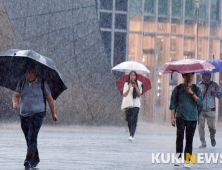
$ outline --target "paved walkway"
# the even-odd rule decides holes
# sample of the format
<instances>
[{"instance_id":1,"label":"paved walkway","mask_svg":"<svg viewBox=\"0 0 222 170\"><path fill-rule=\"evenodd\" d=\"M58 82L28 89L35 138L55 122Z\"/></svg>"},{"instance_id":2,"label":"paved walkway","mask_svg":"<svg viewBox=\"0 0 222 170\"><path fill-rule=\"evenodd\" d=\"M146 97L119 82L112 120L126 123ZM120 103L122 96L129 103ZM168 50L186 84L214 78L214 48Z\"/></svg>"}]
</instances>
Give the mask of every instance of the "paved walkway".
<instances>
[{"instance_id":1,"label":"paved walkway","mask_svg":"<svg viewBox=\"0 0 222 170\"><path fill-rule=\"evenodd\" d=\"M139 122L135 141L131 142L128 141L128 134L123 127L103 127L69 126L58 126L60 125L49 126L43 125L39 135L38 146L40 153L40 157L41 161L37 169L42 170L95 170L93 169L128 170L177 170L184 169L181 167L174 167L172 163L166 164L152 164L152 153L175 153L175 128L171 127L169 124L163 125L152 124ZM25 140L19 124L0 124L0 170L19 170L24 169L23 162L25 157L26 149ZM197 148L200 144L197 131L196 130L194 141L194 152L208 153L213 152L222 153L222 126L218 124L217 135L216 133L217 146L213 149L210 144L209 134L208 129L206 133L208 148L204 149ZM217 170L222 169L222 164L218 163L219 164L192 164L191 169L208 169Z\"/></svg>"}]
</instances>

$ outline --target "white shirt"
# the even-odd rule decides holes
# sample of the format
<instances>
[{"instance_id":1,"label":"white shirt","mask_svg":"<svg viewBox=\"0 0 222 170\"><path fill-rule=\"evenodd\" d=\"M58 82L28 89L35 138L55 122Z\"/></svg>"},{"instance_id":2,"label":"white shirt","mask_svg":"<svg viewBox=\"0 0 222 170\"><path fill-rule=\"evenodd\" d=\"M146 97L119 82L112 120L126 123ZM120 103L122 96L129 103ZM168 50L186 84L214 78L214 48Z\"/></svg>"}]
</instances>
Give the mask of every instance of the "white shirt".
<instances>
[{"instance_id":1,"label":"white shirt","mask_svg":"<svg viewBox=\"0 0 222 170\"><path fill-rule=\"evenodd\" d=\"M133 107L138 107L139 109L141 105L140 98L140 97L135 97L137 98L133 99ZM124 93L128 90L128 82L125 82L123 90L123 94ZM141 82L137 80L138 84L139 87L138 87L141 94L142 94L142 89L141 85L142 83ZM130 92L133 93L133 86L131 86L130 89L129 94Z\"/></svg>"}]
</instances>

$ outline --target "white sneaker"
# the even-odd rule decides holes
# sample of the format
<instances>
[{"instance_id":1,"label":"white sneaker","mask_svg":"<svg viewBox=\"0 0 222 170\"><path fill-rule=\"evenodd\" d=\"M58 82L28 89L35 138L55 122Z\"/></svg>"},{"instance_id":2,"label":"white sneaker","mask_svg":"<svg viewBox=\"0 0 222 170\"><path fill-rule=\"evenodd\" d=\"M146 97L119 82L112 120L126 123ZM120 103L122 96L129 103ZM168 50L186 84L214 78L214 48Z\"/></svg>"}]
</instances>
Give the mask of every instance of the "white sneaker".
<instances>
[{"instance_id":1,"label":"white sneaker","mask_svg":"<svg viewBox=\"0 0 222 170\"><path fill-rule=\"evenodd\" d=\"M130 141L133 141L134 139L135 138L131 136L127 139Z\"/></svg>"},{"instance_id":2,"label":"white sneaker","mask_svg":"<svg viewBox=\"0 0 222 170\"><path fill-rule=\"evenodd\" d=\"M174 166L180 166L182 163L182 159L181 158L177 158L177 160L175 160Z\"/></svg>"},{"instance_id":3,"label":"white sneaker","mask_svg":"<svg viewBox=\"0 0 222 170\"><path fill-rule=\"evenodd\" d=\"M188 163L184 163L184 168L189 168L190 170L190 164Z\"/></svg>"}]
</instances>

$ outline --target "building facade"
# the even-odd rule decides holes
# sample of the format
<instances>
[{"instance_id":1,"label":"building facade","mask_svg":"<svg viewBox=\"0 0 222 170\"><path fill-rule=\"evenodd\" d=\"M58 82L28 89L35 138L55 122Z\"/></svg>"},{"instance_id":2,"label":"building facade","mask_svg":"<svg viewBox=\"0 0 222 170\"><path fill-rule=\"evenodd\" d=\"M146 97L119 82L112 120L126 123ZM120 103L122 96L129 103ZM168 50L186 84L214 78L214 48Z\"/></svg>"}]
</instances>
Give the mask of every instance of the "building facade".
<instances>
[{"instance_id":1,"label":"building facade","mask_svg":"<svg viewBox=\"0 0 222 170\"><path fill-rule=\"evenodd\" d=\"M205 60L213 58L218 59L222 58L222 37L221 10L222 4L220 0L133 0L97 0L97 10L100 23L100 28L102 36L109 58L112 67L126 60L133 60L144 64L151 72L149 76L152 83L152 89L143 96L142 101L142 106L140 114L140 118L147 120L158 121L165 121L169 120L169 103L171 94L174 87L178 84L182 82L182 76L179 74L173 74L172 80L170 75L164 74L160 74L158 70L165 62L186 58L201 59ZM195 21L197 11L199 11L198 22L198 55L195 55ZM217 100L217 118L220 122L222 118L222 102ZM213 79L221 86L221 77L220 73L213 74ZM200 81L201 75L196 75L196 82Z\"/></svg>"}]
</instances>

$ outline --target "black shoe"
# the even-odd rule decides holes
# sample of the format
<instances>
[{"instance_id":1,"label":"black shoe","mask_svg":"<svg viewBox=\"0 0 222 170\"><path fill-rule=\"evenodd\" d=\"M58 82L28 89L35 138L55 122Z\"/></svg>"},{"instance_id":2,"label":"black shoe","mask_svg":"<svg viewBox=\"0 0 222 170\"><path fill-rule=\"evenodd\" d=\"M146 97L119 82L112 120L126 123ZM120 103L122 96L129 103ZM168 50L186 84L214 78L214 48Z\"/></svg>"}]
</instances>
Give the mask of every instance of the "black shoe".
<instances>
[{"instance_id":1,"label":"black shoe","mask_svg":"<svg viewBox=\"0 0 222 170\"><path fill-rule=\"evenodd\" d=\"M40 161L37 162L32 164L32 168L38 167L37 166Z\"/></svg>"},{"instance_id":2,"label":"black shoe","mask_svg":"<svg viewBox=\"0 0 222 170\"><path fill-rule=\"evenodd\" d=\"M199 146L199 148L202 148L200 149L205 148L206 148L206 144L204 145Z\"/></svg>"},{"instance_id":3,"label":"black shoe","mask_svg":"<svg viewBox=\"0 0 222 170\"><path fill-rule=\"evenodd\" d=\"M32 167L29 161L25 160L24 163L25 169L31 169Z\"/></svg>"},{"instance_id":4,"label":"black shoe","mask_svg":"<svg viewBox=\"0 0 222 170\"><path fill-rule=\"evenodd\" d=\"M216 145L216 140L215 139L211 139L211 143L212 147L215 147Z\"/></svg>"}]
</instances>

